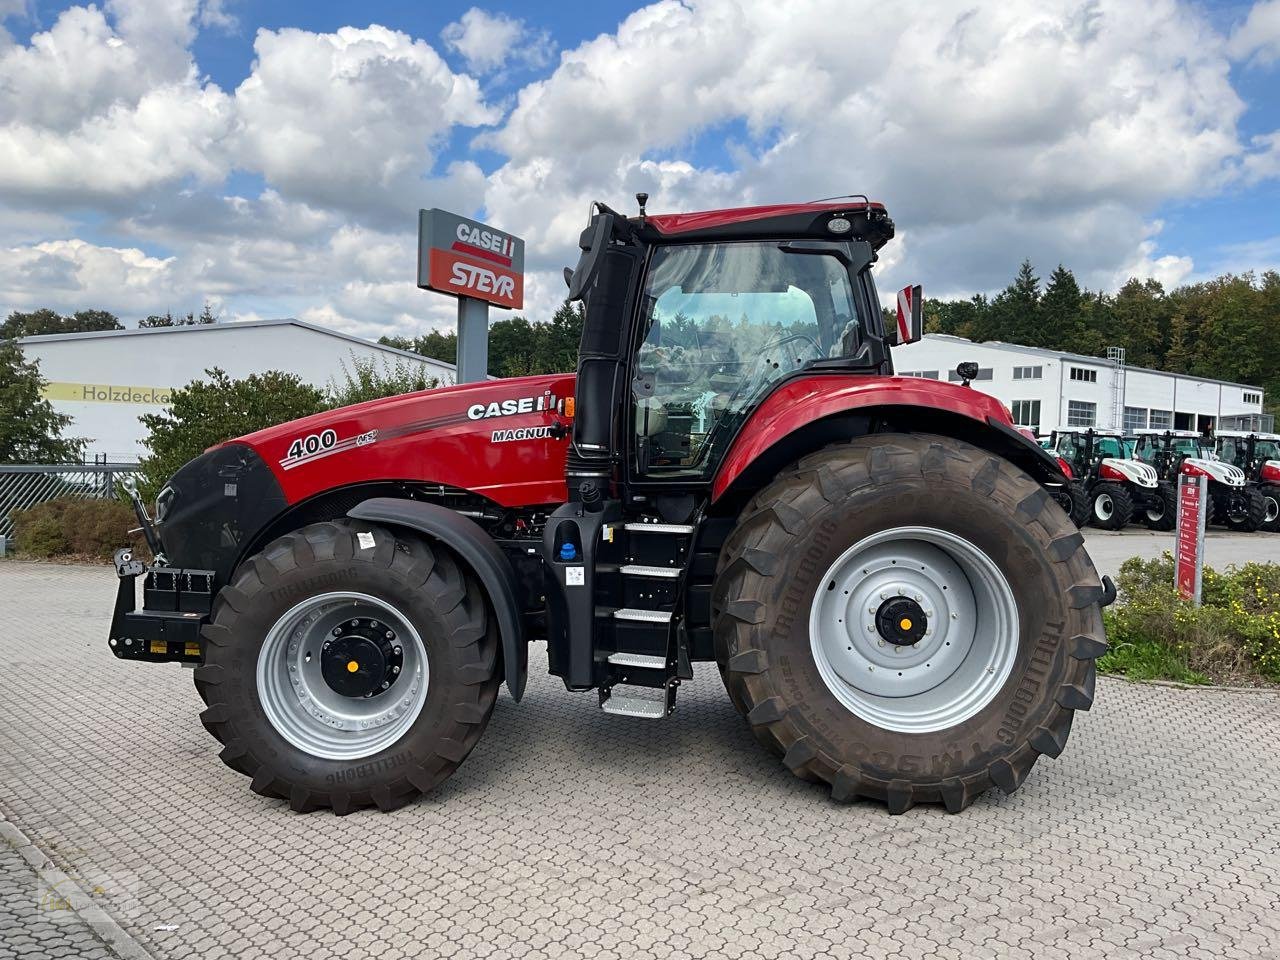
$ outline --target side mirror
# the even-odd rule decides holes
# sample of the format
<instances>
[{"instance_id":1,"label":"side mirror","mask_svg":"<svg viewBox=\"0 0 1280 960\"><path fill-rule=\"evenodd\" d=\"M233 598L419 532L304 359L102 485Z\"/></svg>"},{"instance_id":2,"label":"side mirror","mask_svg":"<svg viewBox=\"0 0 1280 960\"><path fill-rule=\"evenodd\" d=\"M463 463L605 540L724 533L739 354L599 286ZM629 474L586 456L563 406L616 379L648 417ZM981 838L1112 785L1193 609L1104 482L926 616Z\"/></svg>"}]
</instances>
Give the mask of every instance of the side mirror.
<instances>
[{"instance_id":1,"label":"side mirror","mask_svg":"<svg viewBox=\"0 0 1280 960\"><path fill-rule=\"evenodd\" d=\"M600 262L600 256L608 241L613 225L613 217L605 212L594 215L590 224L580 237L579 245L581 253L578 265L572 270L566 268L565 279L569 289L567 299L571 301L581 300L591 285Z\"/></svg>"},{"instance_id":2,"label":"side mirror","mask_svg":"<svg viewBox=\"0 0 1280 960\"><path fill-rule=\"evenodd\" d=\"M896 324L889 334L890 345L897 346L919 341L923 335L923 294L921 285L903 287L899 292L897 298L897 311Z\"/></svg>"}]
</instances>

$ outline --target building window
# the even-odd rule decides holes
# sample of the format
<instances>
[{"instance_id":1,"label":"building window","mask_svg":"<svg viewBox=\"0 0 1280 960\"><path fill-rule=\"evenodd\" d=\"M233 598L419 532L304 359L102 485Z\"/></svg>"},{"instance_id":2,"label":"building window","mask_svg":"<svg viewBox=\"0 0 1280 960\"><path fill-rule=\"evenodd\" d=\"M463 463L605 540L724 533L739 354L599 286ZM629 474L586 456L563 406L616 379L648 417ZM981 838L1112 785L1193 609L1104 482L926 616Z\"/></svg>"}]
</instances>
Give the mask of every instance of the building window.
<instances>
[{"instance_id":1,"label":"building window","mask_svg":"<svg viewBox=\"0 0 1280 960\"><path fill-rule=\"evenodd\" d=\"M992 368L980 368L973 380L980 381L990 381L993 377L993 373ZM961 382L961 376L953 370L948 372L948 379L952 382Z\"/></svg>"},{"instance_id":2,"label":"building window","mask_svg":"<svg viewBox=\"0 0 1280 960\"><path fill-rule=\"evenodd\" d=\"M1014 423L1019 426L1023 426L1038 429L1040 421L1041 400L1014 400L1011 409Z\"/></svg>"},{"instance_id":3,"label":"building window","mask_svg":"<svg viewBox=\"0 0 1280 960\"><path fill-rule=\"evenodd\" d=\"M1071 427L1091 427L1096 425L1096 403L1073 400L1068 400L1067 424Z\"/></svg>"},{"instance_id":4,"label":"building window","mask_svg":"<svg viewBox=\"0 0 1280 960\"><path fill-rule=\"evenodd\" d=\"M1140 408L1125 406L1123 412L1124 432L1131 433L1140 430L1146 429L1148 425L1148 412L1146 408Z\"/></svg>"},{"instance_id":5,"label":"building window","mask_svg":"<svg viewBox=\"0 0 1280 960\"><path fill-rule=\"evenodd\" d=\"M1015 366L1013 369L1013 380L1019 380L1042 379L1043 373L1043 367L1039 365L1034 366Z\"/></svg>"},{"instance_id":6,"label":"building window","mask_svg":"<svg viewBox=\"0 0 1280 960\"><path fill-rule=\"evenodd\" d=\"M1243 397L1244 403L1260 404L1263 396L1259 393L1253 392L1244 392Z\"/></svg>"},{"instance_id":7,"label":"building window","mask_svg":"<svg viewBox=\"0 0 1280 960\"><path fill-rule=\"evenodd\" d=\"M1152 429L1167 430L1172 428L1173 416L1172 411L1166 410L1151 409L1149 413L1149 427Z\"/></svg>"},{"instance_id":8,"label":"building window","mask_svg":"<svg viewBox=\"0 0 1280 960\"><path fill-rule=\"evenodd\" d=\"M1070 367L1070 379L1074 381L1093 383L1097 383L1097 370L1093 369L1074 367Z\"/></svg>"},{"instance_id":9,"label":"building window","mask_svg":"<svg viewBox=\"0 0 1280 960\"><path fill-rule=\"evenodd\" d=\"M939 380L939 370L925 370L923 371L902 371L897 373L898 376L920 378Z\"/></svg>"}]
</instances>

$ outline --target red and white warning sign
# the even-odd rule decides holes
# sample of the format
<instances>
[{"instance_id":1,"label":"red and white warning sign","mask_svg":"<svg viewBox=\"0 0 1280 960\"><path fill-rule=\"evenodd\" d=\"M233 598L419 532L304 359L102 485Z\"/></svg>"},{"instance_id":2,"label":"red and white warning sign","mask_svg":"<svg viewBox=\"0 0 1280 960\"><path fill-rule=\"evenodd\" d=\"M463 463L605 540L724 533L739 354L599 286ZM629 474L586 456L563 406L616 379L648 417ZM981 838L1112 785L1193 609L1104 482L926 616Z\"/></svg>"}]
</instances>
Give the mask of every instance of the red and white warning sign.
<instances>
[{"instance_id":1,"label":"red and white warning sign","mask_svg":"<svg viewBox=\"0 0 1280 960\"><path fill-rule=\"evenodd\" d=\"M488 225L438 209L420 210L418 287L475 299L504 308L521 308L523 304L524 241Z\"/></svg>"}]
</instances>

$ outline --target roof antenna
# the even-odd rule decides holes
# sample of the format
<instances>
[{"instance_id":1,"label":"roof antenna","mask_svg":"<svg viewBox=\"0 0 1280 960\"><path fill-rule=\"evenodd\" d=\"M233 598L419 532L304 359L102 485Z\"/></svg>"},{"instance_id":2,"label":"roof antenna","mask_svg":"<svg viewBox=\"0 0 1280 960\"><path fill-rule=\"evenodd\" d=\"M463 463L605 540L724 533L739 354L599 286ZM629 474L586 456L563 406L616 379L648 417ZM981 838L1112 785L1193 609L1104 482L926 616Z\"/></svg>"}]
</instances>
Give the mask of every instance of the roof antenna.
<instances>
[{"instance_id":1,"label":"roof antenna","mask_svg":"<svg viewBox=\"0 0 1280 960\"><path fill-rule=\"evenodd\" d=\"M634 194L639 206L639 217L641 226L644 226L646 215L646 206L649 196L647 192L639 192Z\"/></svg>"}]
</instances>

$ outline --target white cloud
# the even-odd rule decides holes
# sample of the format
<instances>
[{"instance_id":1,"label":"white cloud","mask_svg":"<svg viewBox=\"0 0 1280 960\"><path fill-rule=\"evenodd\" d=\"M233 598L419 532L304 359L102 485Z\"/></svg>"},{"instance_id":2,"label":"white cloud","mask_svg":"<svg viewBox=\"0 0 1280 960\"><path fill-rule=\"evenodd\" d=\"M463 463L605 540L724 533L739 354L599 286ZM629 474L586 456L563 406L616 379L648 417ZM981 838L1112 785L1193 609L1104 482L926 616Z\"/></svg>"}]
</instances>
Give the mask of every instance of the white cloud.
<instances>
[{"instance_id":1,"label":"white cloud","mask_svg":"<svg viewBox=\"0 0 1280 960\"><path fill-rule=\"evenodd\" d=\"M255 41L256 60L251 75L234 91L238 129L234 141L237 166L259 172L284 195L329 208L345 210L353 217L387 223L411 221L418 202L437 194L469 210L482 199L483 175L475 163L454 163L442 177L430 178L439 142L455 125L474 126L496 122L500 114L485 102L474 77L453 73L430 45L398 32L374 25L366 29L344 28L327 35L292 29L259 32Z\"/></svg>"},{"instance_id":2,"label":"white cloud","mask_svg":"<svg viewBox=\"0 0 1280 960\"><path fill-rule=\"evenodd\" d=\"M539 243L568 251L592 196L623 202L637 188L650 191L652 211L796 199L865 190L884 200L914 242L898 271L941 287L970 290L1002 285L1025 253L1081 266L1085 281L1100 284L1142 247L1151 213L1163 200L1224 185L1243 153L1235 128L1244 106L1230 85L1223 40L1197 12L1168 0L1146 4L1020 0L959 8L943 0L922 0L907 6L815 0L799 16L794 5L724 0L658 3L632 14L616 31L562 54L559 68L548 78L525 87L507 124L480 141L507 153L511 161L493 175L487 208L500 222L528 230ZM726 128L740 130L728 170L704 161L664 184L644 162L660 156L694 156Z\"/></svg>"},{"instance_id":3,"label":"white cloud","mask_svg":"<svg viewBox=\"0 0 1280 960\"><path fill-rule=\"evenodd\" d=\"M42 242L33 246L0 248L0 299L14 307L34 307L62 303L99 307L126 314L136 312L137 304L151 301L162 302L171 295L175 278L175 259L150 257L139 249L95 246L81 239Z\"/></svg>"},{"instance_id":4,"label":"white cloud","mask_svg":"<svg viewBox=\"0 0 1280 960\"><path fill-rule=\"evenodd\" d=\"M1280 59L1280 0L1258 0L1251 9L1245 21L1236 28L1231 35L1230 52L1236 59L1245 60L1252 58L1258 63L1265 65Z\"/></svg>"},{"instance_id":5,"label":"white cloud","mask_svg":"<svg viewBox=\"0 0 1280 960\"><path fill-rule=\"evenodd\" d=\"M226 0L202 0L199 13L199 22L202 27L211 27L229 33L236 31L239 27L239 19L234 15L228 12Z\"/></svg>"},{"instance_id":6,"label":"white cloud","mask_svg":"<svg viewBox=\"0 0 1280 960\"><path fill-rule=\"evenodd\" d=\"M494 15L473 6L465 12L460 19L446 26L440 35L446 45L463 57L469 70L481 74L493 72L512 60L529 67L543 66L549 62L554 48L549 34L544 31L533 31L521 20L500 13Z\"/></svg>"}]
</instances>

